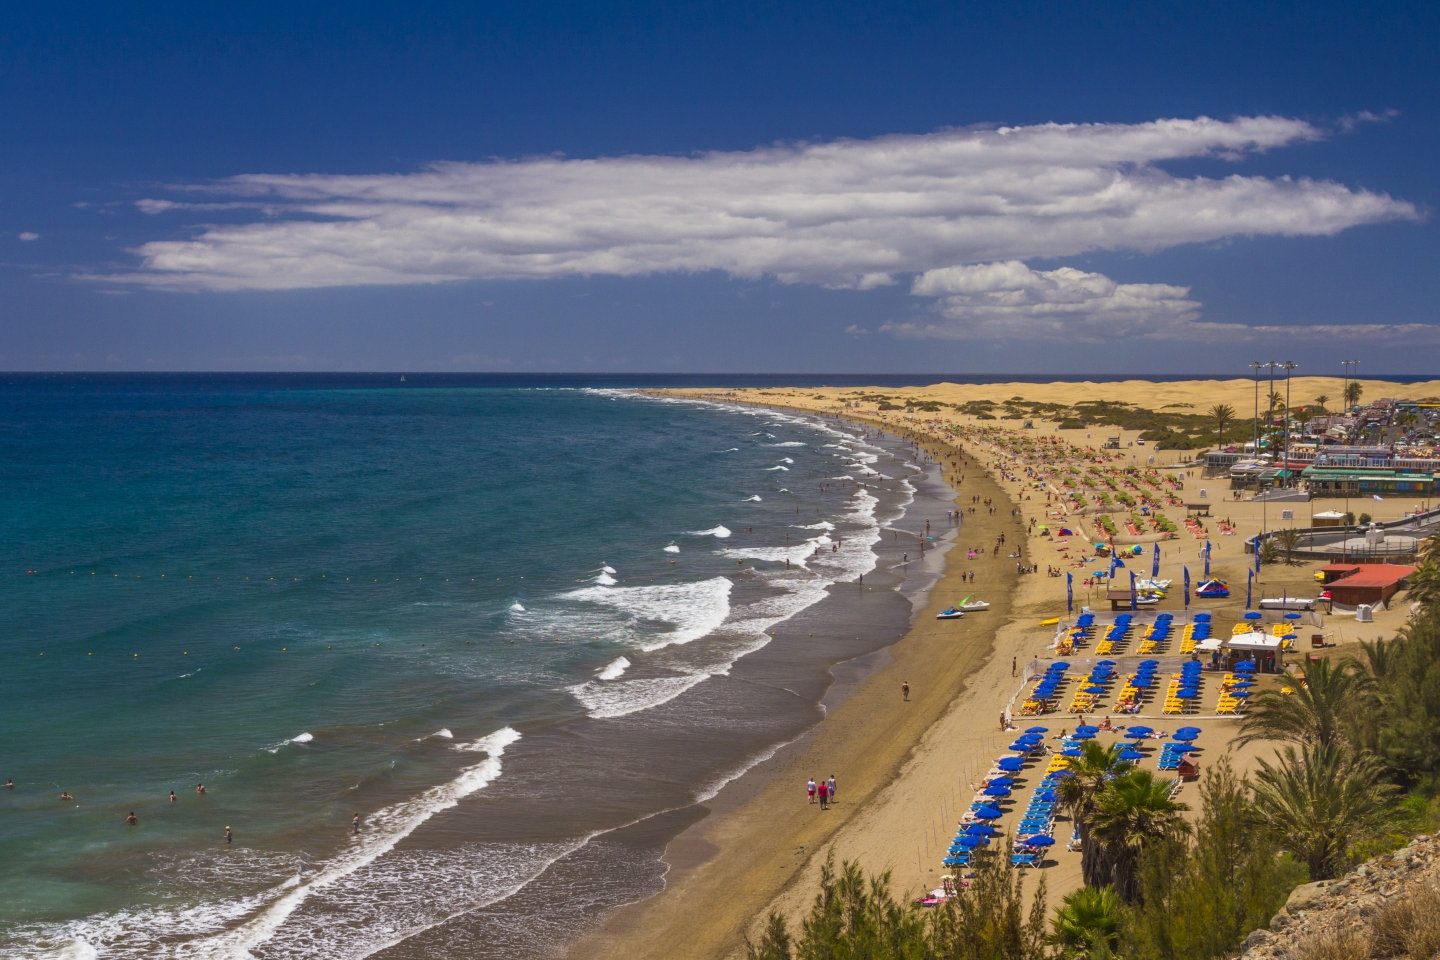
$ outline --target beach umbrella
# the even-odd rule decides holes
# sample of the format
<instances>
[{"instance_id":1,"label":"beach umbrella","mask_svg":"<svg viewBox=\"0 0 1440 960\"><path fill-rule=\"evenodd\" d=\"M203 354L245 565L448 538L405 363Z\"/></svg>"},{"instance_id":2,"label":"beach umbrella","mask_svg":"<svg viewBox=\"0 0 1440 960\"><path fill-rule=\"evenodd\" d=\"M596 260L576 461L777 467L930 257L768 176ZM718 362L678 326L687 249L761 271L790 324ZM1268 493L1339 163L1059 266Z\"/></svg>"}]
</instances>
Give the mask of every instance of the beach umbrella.
<instances>
[{"instance_id":1,"label":"beach umbrella","mask_svg":"<svg viewBox=\"0 0 1440 960\"><path fill-rule=\"evenodd\" d=\"M1192 741L1198 737L1202 731L1196 727L1191 726L1178 729L1173 736L1175 740L1184 741Z\"/></svg>"},{"instance_id":2,"label":"beach umbrella","mask_svg":"<svg viewBox=\"0 0 1440 960\"><path fill-rule=\"evenodd\" d=\"M1297 620L1301 619L1301 614L1293 612L1289 612L1284 615L1284 619L1291 620Z\"/></svg>"},{"instance_id":3,"label":"beach umbrella","mask_svg":"<svg viewBox=\"0 0 1440 960\"><path fill-rule=\"evenodd\" d=\"M1027 753L1034 750L1037 745L1032 743L1018 741L1009 745L1007 749L1018 752Z\"/></svg>"},{"instance_id":4,"label":"beach umbrella","mask_svg":"<svg viewBox=\"0 0 1440 960\"><path fill-rule=\"evenodd\" d=\"M991 786L982 791L986 796L1001 798L1008 797L1011 795L1011 790L1005 786Z\"/></svg>"},{"instance_id":5,"label":"beach umbrella","mask_svg":"<svg viewBox=\"0 0 1440 960\"><path fill-rule=\"evenodd\" d=\"M972 849L988 842L987 838L971 835L961 836L956 845L965 849Z\"/></svg>"},{"instance_id":6,"label":"beach umbrella","mask_svg":"<svg viewBox=\"0 0 1440 960\"><path fill-rule=\"evenodd\" d=\"M1256 620L1261 619L1262 615L1259 611L1250 611L1244 614L1244 619L1249 620Z\"/></svg>"},{"instance_id":7,"label":"beach umbrella","mask_svg":"<svg viewBox=\"0 0 1440 960\"><path fill-rule=\"evenodd\" d=\"M1118 754L1119 758L1123 760L1132 761L1142 759L1145 755L1140 751L1130 748L1126 748Z\"/></svg>"},{"instance_id":8,"label":"beach umbrella","mask_svg":"<svg viewBox=\"0 0 1440 960\"><path fill-rule=\"evenodd\" d=\"M1045 802L1050 802L1055 800L1057 795L1054 790L1047 790L1043 791L1037 792L1036 799Z\"/></svg>"},{"instance_id":9,"label":"beach umbrella","mask_svg":"<svg viewBox=\"0 0 1440 960\"><path fill-rule=\"evenodd\" d=\"M1096 685L1094 685L1084 688L1083 692L1087 694L1102 694L1106 692L1104 687Z\"/></svg>"},{"instance_id":10,"label":"beach umbrella","mask_svg":"<svg viewBox=\"0 0 1440 960\"><path fill-rule=\"evenodd\" d=\"M1131 686L1141 689L1151 687L1154 678L1148 676L1132 678L1130 682Z\"/></svg>"},{"instance_id":11,"label":"beach umbrella","mask_svg":"<svg viewBox=\"0 0 1440 960\"><path fill-rule=\"evenodd\" d=\"M980 820L1000 819L1004 814L999 808L992 806L986 806L975 812L974 816Z\"/></svg>"},{"instance_id":12,"label":"beach umbrella","mask_svg":"<svg viewBox=\"0 0 1440 960\"><path fill-rule=\"evenodd\" d=\"M1023 759L1019 757L1007 757L998 761L997 765L1002 771L1011 772L1015 772L1023 769Z\"/></svg>"},{"instance_id":13,"label":"beach umbrella","mask_svg":"<svg viewBox=\"0 0 1440 960\"><path fill-rule=\"evenodd\" d=\"M1149 667L1151 668L1158 667L1160 661L1152 659L1140 661L1138 667Z\"/></svg>"},{"instance_id":14,"label":"beach umbrella","mask_svg":"<svg viewBox=\"0 0 1440 960\"><path fill-rule=\"evenodd\" d=\"M1079 740L1089 740L1094 738L1096 734L1094 732L1077 730L1072 736L1072 739Z\"/></svg>"},{"instance_id":15,"label":"beach umbrella","mask_svg":"<svg viewBox=\"0 0 1440 960\"><path fill-rule=\"evenodd\" d=\"M1066 757L1079 757L1083 755L1083 751L1075 748L1071 748L1060 752L1059 756Z\"/></svg>"},{"instance_id":16,"label":"beach umbrella","mask_svg":"<svg viewBox=\"0 0 1440 960\"><path fill-rule=\"evenodd\" d=\"M1253 682L1248 680L1238 680L1231 684L1232 688L1239 689L1243 689L1248 688L1253 685Z\"/></svg>"},{"instance_id":17,"label":"beach umbrella","mask_svg":"<svg viewBox=\"0 0 1440 960\"><path fill-rule=\"evenodd\" d=\"M1237 698L1246 698L1251 696L1251 692L1248 690L1234 690L1231 695Z\"/></svg>"},{"instance_id":18,"label":"beach umbrella","mask_svg":"<svg viewBox=\"0 0 1440 960\"><path fill-rule=\"evenodd\" d=\"M1087 734L1094 734L1099 732L1099 727L1092 725L1085 724L1077 727L1075 731L1076 735Z\"/></svg>"},{"instance_id":19,"label":"beach umbrella","mask_svg":"<svg viewBox=\"0 0 1440 960\"><path fill-rule=\"evenodd\" d=\"M1153 732L1152 728L1143 725L1141 726L1130 726L1127 736L1137 735L1146 736Z\"/></svg>"},{"instance_id":20,"label":"beach umbrella","mask_svg":"<svg viewBox=\"0 0 1440 960\"><path fill-rule=\"evenodd\" d=\"M1035 727L1027 728L1025 732L1027 734L1043 734L1048 732L1048 728L1041 726L1037 726Z\"/></svg>"},{"instance_id":21,"label":"beach umbrella","mask_svg":"<svg viewBox=\"0 0 1440 960\"><path fill-rule=\"evenodd\" d=\"M1148 732L1137 732L1133 730L1126 732L1123 736L1128 739L1137 740L1148 738Z\"/></svg>"},{"instance_id":22,"label":"beach umbrella","mask_svg":"<svg viewBox=\"0 0 1440 960\"><path fill-rule=\"evenodd\" d=\"M1116 661L1110 660L1103 660L1097 662L1096 666L1114 666L1116 663Z\"/></svg>"},{"instance_id":23,"label":"beach umbrella","mask_svg":"<svg viewBox=\"0 0 1440 960\"><path fill-rule=\"evenodd\" d=\"M1032 847L1045 847L1053 845L1055 841L1052 837L1044 835L1037 835L1029 838L1025 841L1026 845Z\"/></svg>"},{"instance_id":24,"label":"beach umbrella","mask_svg":"<svg viewBox=\"0 0 1440 960\"><path fill-rule=\"evenodd\" d=\"M963 832L964 835L978 836L993 836L996 832L992 826L982 823L974 823L967 826Z\"/></svg>"}]
</instances>

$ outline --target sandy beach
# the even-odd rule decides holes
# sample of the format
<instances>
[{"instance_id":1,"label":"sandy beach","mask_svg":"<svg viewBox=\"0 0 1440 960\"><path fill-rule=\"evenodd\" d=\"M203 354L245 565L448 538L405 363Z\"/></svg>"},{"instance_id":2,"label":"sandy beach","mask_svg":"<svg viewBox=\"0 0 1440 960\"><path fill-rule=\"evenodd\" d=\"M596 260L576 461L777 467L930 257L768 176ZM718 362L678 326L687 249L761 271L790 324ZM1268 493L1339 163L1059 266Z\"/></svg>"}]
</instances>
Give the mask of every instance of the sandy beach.
<instances>
[{"instance_id":1,"label":"sandy beach","mask_svg":"<svg viewBox=\"0 0 1440 960\"><path fill-rule=\"evenodd\" d=\"M829 700L845 697L814 731L726 789L709 804L710 814L671 842L665 858L671 869L662 894L621 910L569 953L575 957L674 958L742 956L744 939L774 909L797 921L813 900L820 864L832 849L837 859L857 859L869 873L891 871L896 891L912 896L938 886L943 851L977 781L1016 734L1001 731L1000 717L1022 690L1023 664L1043 656L1055 630L1039 621L1065 613L1065 579L1044 575L1050 567L1075 573L1076 608L1109 609L1099 594L1080 585L1087 571L1101 567L1083 533L1067 539L1034 535L1030 522L1057 524L1055 508L1036 485L982 465L1006 460L1003 448L975 443L952 475L961 507L976 497L993 499L996 510L967 516L943 574L911 629L861 683L837 683ZM1201 411L1218 402L1248 411L1253 384L1243 381L1168 383L941 385L925 388L726 391L726 399L835 415L920 441L935 459L948 463L961 455L917 416L841 405L857 394L903 395L949 403L1010 398L1069 404L1085 399L1122 400L1147 408L1190 403ZM1226 501L1225 478L1207 481L1177 465L1191 454L1131 446L1139 433L1105 428L1062 430L1040 423L1045 434L1061 434L1074 445L1100 447L1099 437L1122 436L1123 464L1149 461L1195 490L1208 482L1215 514L1205 522L1214 574L1242 586L1227 600L1204 603L1225 635L1246 608L1243 584L1251 561L1241 545L1248 535L1280 525L1279 506ZM1366 625L1335 615L1317 627L1334 657L1352 651L1357 641L1388 633L1404 619L1394 607ZM1071 826L1064 820L1044 874L1052 902L1080 884L1079 855L1063 848ZM1257 595L1314 595L1313 564L1265 567L1257 583ZM1161 544L1162 577L1180 581L1182 565L1199 579L1202 540L1184 529ZM1199 747L1201 767L1227 752L1237 721L1201 710ZM1406 385L1363 380L1366 398L1440 396L1440 382ZM837 777L840 801L824 814L804 799L805 780L832 774ZM1320 393L1339 396L1339 379L1296 377L1291 388L1296 406ZM935 614L972 592L993 605L960 621L936 621ZM1393 497L1357 506L1380 519L1396 518L1415 504ZM1247 770L1269 748L1257 745L1231 754L1238 768ZM1325 501L1293 505L1291 523L1308 527L1310 510L1326 509ZM1054 734L1079 720L1061 712L1042 719ZM1181 592L1176 588L1157 609L1182 612ZM1181 724L1159 715L1144 721L1165 731ZM1014 552L1038 574L1018 575ZM1003 532L1007 544L996 557L988 549ZM912 686L910 703L899 695L903 679ZM987 423L1019 432L1019 421ZM968 569L976 572L974 585L960 581ZM1230 520L1228 535L1217 529L1220 518ZM1180 799L1194 798L1195 788L1187 785ZM985 548L981 556L966 558L971 547Z\"/></svg>"}]
</instances>

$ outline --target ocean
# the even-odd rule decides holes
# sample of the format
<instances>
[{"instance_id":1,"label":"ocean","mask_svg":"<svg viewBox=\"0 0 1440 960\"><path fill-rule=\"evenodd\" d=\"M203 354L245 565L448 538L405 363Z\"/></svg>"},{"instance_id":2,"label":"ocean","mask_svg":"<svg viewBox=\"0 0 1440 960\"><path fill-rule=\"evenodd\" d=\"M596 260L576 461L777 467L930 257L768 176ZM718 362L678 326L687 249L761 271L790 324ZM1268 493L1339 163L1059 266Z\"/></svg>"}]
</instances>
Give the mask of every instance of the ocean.
<instances>
[{"instance_id":1,"label":"ocean","mask_svg":"<svg viewBox=\"0 0 1440 960\"><path fill-rule=\"evenodd\" d=\"M821 721L838 664L869 663L905 630L947 547L950 491L908 443L834 420L717 404L663 400L563 377L451 378L356 376L6 376L0 386L4 553L0 577L0 777L14 782L0 797L0 953L14 957L551 957L614 908L662 888L664 842L704 814L707 799Z\"/></svg>"}]
</instances>

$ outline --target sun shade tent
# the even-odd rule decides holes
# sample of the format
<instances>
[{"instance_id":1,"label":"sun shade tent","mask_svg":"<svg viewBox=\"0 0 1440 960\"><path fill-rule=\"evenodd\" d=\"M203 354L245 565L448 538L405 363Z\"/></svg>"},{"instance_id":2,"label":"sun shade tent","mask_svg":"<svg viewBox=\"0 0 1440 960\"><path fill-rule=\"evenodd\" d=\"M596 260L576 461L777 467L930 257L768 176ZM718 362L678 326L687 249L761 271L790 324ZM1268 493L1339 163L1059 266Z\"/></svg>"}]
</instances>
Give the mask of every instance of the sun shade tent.
<instances>
[{"instance_id":1,"label":"sun shade tent","mask_svg":"<svg viewBox=\"0 0 1440 960\"><path fill-rule=\"evenodd\" d=\"M1281 637L1259 633L1233 635L1229 638L1228 645L1230 649L1235 650L1266 652L1277 652L1282 642Z\"/></svg>"}]
</instances>

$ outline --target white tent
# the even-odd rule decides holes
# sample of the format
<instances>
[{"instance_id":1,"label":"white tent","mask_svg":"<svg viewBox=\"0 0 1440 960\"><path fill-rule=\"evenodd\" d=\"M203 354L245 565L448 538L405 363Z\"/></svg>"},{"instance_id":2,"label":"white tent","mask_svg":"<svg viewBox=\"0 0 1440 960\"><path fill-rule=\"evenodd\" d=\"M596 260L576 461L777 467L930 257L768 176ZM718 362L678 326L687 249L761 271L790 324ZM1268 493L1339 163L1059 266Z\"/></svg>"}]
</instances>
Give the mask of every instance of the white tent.
<instances>
[{"instance_id":1,"label":"white tent","mask_svg":"<svg viewBox=\"0 0 1440 960\"><path fill-rule=\"evenodd\" d=\"M1221 650L1222 644L1222 638L1216 637L1213 637L1198 641L1195 648L1197 652L1209 653Z\"/></svg>"},{"instance_id":2,"label":"white tent","mask_svg":"<svg viewBox=\"0 0 1440 960\"><path fill-rule=\"evenodd\" d=\"M1281 638L1279 637L1256 632L1235 635L1229 638L1227 645L1231 650L1240 650L1264 652L1272 652L1280 650Z\"/></svg>"}]
</instances>

